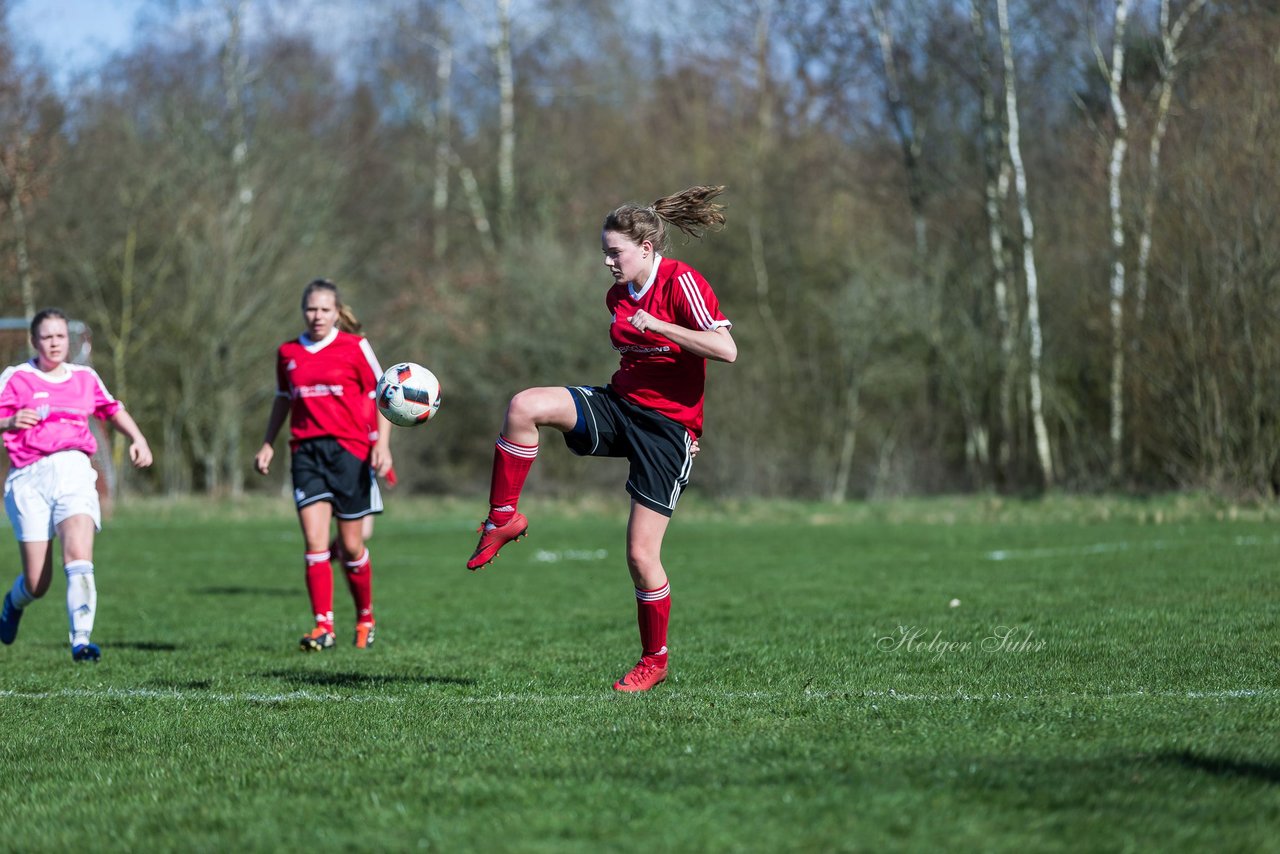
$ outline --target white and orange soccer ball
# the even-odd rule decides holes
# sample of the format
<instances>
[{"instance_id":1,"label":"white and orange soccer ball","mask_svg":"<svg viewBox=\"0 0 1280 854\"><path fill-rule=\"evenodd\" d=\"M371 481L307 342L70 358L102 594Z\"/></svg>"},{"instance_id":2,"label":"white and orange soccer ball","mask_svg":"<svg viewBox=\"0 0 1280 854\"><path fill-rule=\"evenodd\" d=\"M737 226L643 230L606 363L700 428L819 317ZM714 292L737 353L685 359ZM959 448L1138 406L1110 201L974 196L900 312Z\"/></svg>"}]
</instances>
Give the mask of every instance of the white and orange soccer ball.
<instances>
[{"instance_id":1,"label":"white and orange soccer ball","mask_svg":"<svg viewBox=\"0 0 1280 854\"><path fill-rule=\"evenodd\" d=\"M410 362L400 362L387 369L377 383L376 392L376 403L379 410L391 423L400 426L413 426L425 423L438 412L441 401L441 391L439 381L431 371L421 365Z\"/></svg>"}]
</instances>

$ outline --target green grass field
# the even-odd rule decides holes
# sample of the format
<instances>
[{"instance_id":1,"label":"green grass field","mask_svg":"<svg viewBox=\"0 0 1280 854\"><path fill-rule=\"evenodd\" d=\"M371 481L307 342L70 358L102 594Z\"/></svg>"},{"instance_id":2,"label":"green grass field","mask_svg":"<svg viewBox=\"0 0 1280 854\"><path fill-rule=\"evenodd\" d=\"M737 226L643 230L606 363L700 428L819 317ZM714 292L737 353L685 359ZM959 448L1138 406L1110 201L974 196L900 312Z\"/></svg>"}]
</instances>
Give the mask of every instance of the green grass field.
<instances>
[{"instance_id":1,"label":"green grass field","mask_svg":"<svg viewBox=\"0 0 1280 854\"><path fill-rule=\"evenodd\" d=\"M308 627L297 526L284 500L229 507L150 503L121 508L98 541L100 665L74 665L68 655L62 580L26 613L17 643L0 651L0 850L477 850L481 851L1280 850L1280 525L1270 512L1243 513L1194 502L942 500L835 508L809 504L682 507L663 553L673 584L672 678L649 695L617 696L608 687L638 656L634 601L623 561L623 509L557 505L526 499L532 534L478 575L461 568L474 543L475 506L393 500L372 541L379 644L366 652L350 648L350 600L338 579L339 648L319 655L297 653L296 640ZM8 530L1 576L10 585L17 559Z\"/></svg>"}]
</instances>

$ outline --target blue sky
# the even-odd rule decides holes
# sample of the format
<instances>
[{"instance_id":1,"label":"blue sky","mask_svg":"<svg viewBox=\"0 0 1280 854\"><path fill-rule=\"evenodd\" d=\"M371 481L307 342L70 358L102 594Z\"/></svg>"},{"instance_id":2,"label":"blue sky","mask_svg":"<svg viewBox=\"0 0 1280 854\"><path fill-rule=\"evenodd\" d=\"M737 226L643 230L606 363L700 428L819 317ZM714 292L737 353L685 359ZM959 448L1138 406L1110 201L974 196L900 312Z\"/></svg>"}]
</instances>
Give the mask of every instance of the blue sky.
<instances>
[{"instance_id":1,"label":"blue sky","mask_svg":"<svg viewBox=\"0 0 1280 854\"><path fill-rule=\"evenodd\" d=\"M216 31L224 22L218 3L186 4L186 12L176 16L169 7L149 0L9 0L8 24L21 54L38 57L51 73L56 84L63 90L77 73L97 68L112 53L130 48L144 16L149 17L148 37L157 36L157 24L172 27L171 32L206 32L211 25ZM323 33L325 43L340 56L343 40L356 37L371 20L388 14L405 0L285 0L275 3L247 3L246 33L263 24L262 14L269 14L274 27Z\"/></svg>"},{"instance_id":2,"label":"blue sky","mask_svg":"<svg viewBox=\"0 0 1280 854\"><path fill-rule=\"evenodd\" d=\"M37 49L60 82L68 75L96 64L112 52L128 45L133 33L136 16L147 0L11 0L8 24L20 49Z\"/></svg>"}]
</instances>

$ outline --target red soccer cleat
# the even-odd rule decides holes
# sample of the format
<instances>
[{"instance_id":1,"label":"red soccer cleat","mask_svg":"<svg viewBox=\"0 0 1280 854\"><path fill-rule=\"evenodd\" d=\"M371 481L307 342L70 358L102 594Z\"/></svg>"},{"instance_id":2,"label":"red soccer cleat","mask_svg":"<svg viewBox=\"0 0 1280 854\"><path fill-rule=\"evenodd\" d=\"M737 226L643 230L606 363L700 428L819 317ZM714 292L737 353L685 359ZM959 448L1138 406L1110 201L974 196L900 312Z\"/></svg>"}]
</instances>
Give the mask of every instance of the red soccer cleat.
<instances>
[{"instance_id":1,"label":"red soccer cleat","mask_svg":"<svg viewBox=\"0 0 1280 854\"><path fill-rule=\"evenodd\" d=\"M487 520L477 529L481 536L475 551L466 564L468 569L474 571L493 561L501 548L509 542L520 539L527 533L528 519L517 511L505 524L498 526Z\"/></svg>"},{"instance_id":2,"label":"red soccer cleat","mask_svg":"<svg viewBox=\"0 0 1280 854\"><path fill-rule=\"evenodd\" d=\"M667 666L647 662L642 658L629 673L613 685L614 690L622 692L635 692L648 691L666 679L667 671Z\"/></svg>"}]
</instances>

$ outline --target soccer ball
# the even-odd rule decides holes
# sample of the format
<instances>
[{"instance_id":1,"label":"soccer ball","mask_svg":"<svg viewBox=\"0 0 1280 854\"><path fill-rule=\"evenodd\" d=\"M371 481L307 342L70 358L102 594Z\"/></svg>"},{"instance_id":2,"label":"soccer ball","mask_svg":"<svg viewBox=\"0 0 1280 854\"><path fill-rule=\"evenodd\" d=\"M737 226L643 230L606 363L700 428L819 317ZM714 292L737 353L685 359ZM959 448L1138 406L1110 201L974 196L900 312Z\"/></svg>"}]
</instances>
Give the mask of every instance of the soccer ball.
<instances>
[{"instance_id":1,"label":"soccer ball","mask_svg":"<svg viewBox=\"0 0 1280 854\"><path fill-rule=\"evenodd\" d=\"M400 426L412 426L424 423L433 417L439 409L441 398L440 384L434 374L423 366L410 362L401 362L387 369L377 383L375 400L379 411L393 424Z\"/></svg>"}]
</instances>

